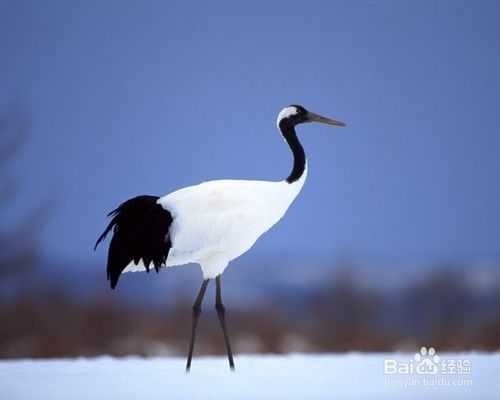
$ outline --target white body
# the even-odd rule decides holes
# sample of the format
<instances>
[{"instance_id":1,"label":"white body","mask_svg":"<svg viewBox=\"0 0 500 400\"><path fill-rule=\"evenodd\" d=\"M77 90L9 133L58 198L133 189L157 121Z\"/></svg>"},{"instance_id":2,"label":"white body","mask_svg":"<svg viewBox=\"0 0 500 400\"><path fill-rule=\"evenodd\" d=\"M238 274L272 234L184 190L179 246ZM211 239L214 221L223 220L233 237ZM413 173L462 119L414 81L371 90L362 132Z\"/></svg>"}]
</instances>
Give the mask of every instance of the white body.
<instances>
[{"instance_id":1,"label":"white body","mask_svg":"<svg viewBox=\"0 0 500 400\"><path fill-rule=\"evenodd\" d=\"M172 245L167 261L167 266L180 265L190 263L198 263L201 267L204 279L214 278L222 273L230 261L238 257L250 249L258 238L281 219L302 188L307 175L307 167L301 178L291 184L285 181L274 182L264 181L230 180L220 180L210 181L178 190L159 199L158 203L172 214L173 220L169 232ZM141 262L137 265L131 262L123 272L146 270Z\"/></svg>"}]
</instances>

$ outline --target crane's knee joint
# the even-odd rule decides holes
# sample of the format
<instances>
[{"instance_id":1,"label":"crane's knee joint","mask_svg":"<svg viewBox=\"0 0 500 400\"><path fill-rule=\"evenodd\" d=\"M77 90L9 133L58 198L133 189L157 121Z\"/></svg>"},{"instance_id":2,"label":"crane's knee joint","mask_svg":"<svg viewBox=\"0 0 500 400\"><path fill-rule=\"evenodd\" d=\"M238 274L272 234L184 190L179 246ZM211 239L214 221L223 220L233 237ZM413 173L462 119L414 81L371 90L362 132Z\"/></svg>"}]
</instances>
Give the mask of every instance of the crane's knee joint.
<instances>
[{"instance_id":1,"label":"crane's knee joint","mask_svg":"<svg viewBox=\"0 0 500 400\"><path fill-rule=\"evenodd\" d=\"M215 308L218 314L224 315L225 313L225 308L223 304L221 303L216 303Z\"/></svg>"},{"instance_id":2,"label":"crane's knee joint","mask_svg":"<svg viewBox=\"0 0 500 400\"><path fill-rule=\"evenodd\" d=\"M193 316L195 317L199 317L199 315L200 315L202 311L201 307L197 305L193 305L192 310Z\"/></svg>"}]
</instances>

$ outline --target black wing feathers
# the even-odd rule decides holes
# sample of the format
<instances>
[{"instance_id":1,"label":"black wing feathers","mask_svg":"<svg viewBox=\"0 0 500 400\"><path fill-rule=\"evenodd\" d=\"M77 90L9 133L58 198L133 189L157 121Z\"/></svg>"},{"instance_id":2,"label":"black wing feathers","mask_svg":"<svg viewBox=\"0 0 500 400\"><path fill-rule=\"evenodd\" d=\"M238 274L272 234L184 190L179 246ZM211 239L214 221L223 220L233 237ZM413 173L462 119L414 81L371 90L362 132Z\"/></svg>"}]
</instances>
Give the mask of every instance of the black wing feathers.
<instances>
[{"instance_id":1,"label":"black wing feathers","mask_svg":"<svg viewBox=\"0 0 500 400\"><path fill-rule=\"evenodd\" d=\"M121 273L132 260L137 263L142 259L147 271L152 263L156 271L166 262L171 245L169 230L172 220L171 213L157 203L158 197L154 196L138 196L123 203L107 215L113 218L97 241L95 249L113 228L113 235L108 252L107 275L111 288L115 288Z\"/></svg>"}]
</instances>

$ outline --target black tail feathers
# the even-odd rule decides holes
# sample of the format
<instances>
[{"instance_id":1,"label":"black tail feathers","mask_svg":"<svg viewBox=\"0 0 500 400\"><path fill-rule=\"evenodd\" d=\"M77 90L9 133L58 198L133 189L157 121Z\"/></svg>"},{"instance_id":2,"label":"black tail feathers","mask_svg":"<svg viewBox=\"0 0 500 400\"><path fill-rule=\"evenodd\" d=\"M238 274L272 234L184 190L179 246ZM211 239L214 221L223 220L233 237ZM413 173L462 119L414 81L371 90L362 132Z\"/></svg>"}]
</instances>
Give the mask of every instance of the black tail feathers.
<instances>
[{"instance_id":1,"label":"black tail feathers","mask_svg":"<svg viewBox=\"0 0 500 400\"><path fill-rule=\"evenodd\" d=\"M171 214L158 203L158 197L145 195L129 199L107 215L113 218L97 240L94 249L104 240L109 232L113 229L113 236L109 247L107 267L107 277L110 282L111 288L115 288L122 272L132 261L136 264L142 260L148 273L152 263L157 273L161 266L165 264L172 244L170 239L169 230L172 220Z\"/></svg>"}]
</instances>

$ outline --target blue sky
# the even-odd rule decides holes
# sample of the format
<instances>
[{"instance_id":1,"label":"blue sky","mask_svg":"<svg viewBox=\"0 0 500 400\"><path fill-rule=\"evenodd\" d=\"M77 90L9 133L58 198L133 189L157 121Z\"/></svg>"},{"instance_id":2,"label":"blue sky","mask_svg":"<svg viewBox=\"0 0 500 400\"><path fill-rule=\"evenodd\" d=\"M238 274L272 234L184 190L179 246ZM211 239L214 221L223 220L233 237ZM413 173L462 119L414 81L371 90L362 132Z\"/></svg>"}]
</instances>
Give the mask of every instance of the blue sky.
<instances>
[{"instance_id":1,"label":"blue sky","mask_svg":"<svg viewBox=\"0 0 500 400\"><path fill-rule=\"evenodd\" d=\"M294 103L349 123L344 130L308 125L298 129L309 159L310 173L304 189L284 220L256 244L254 254L297 252L306 257L338 257L347 254L369 259L395 259L407 261L500 261L500 138L498 126L500 93L500 3L492 1L470 2L461 1L221 2L201 3L136 1L52 1L1 1L0 6L0 45L2 49L0 105L23 104L33 120L31 139L10 172L21 180L19 196L9 215L15 219L45 198L57 198L58 205L43 232L44 251L51 256L96 260L105 259L104 251L94 254L91 250L94 240L106 224L105 213L127 198L140 194L165 194L177 188L216 178L281 179L288 175L292 158L275 128L276 115L283 106Z\"/></svg>"}]
</instances>

